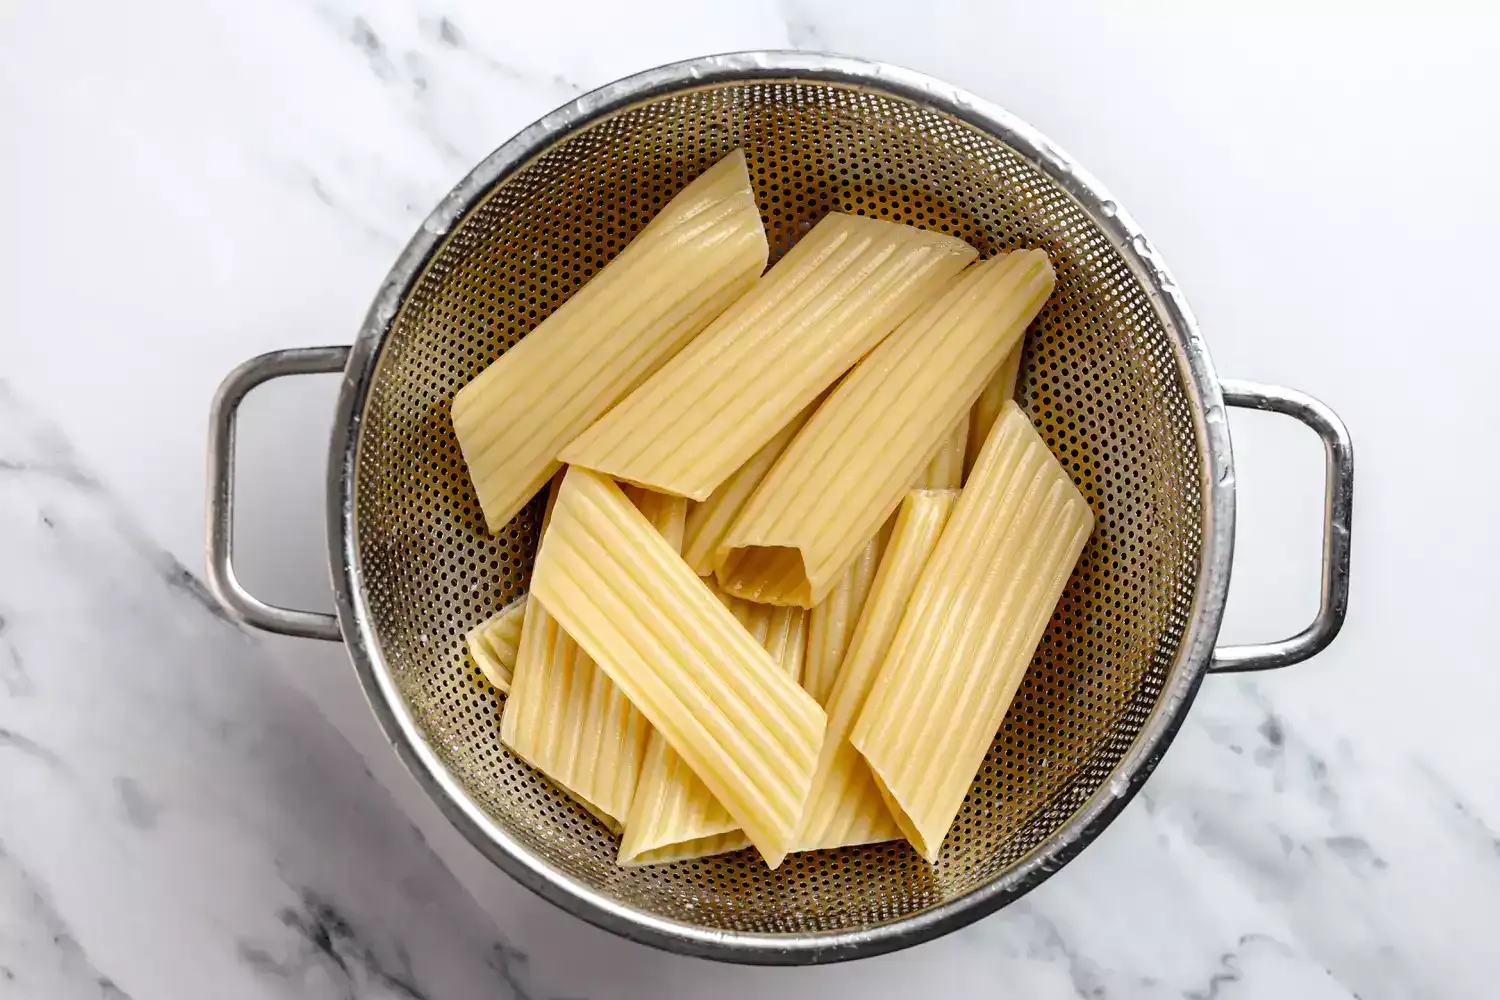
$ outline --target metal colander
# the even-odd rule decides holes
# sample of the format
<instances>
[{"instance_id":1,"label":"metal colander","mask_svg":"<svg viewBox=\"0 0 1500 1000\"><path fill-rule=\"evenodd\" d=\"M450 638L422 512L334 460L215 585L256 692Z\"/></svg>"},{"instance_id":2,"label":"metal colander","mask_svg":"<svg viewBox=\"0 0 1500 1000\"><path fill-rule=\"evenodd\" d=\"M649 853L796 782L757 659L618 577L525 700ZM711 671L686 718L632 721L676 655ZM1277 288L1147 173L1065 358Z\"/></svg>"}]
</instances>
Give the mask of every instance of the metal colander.
<instances>
[{"instance_id":1,"label":"metal colander","mask_svg":"<svg viewBox=\"0 0 1500 1000\"><path fill-rule=\"evenodd\" d=\"M812 962L877 953L933 936L1004 904L1037 883L1091 840L1153 768L1210 663L1228 581L1233 532L1233 472L1224 401L1284 410L1312 424L1329 443L1330 495L1323 605L1315 625L1287 642L1218 652L1221 669L1252 669L1304 659L1330 641L1344 613L1350 473L1347 435L1326 407L1288 390L1220 386L1176 286L1128 217L1060 152L1007 114L925 77L852 59L756 52L663 67L599 90L540 120L491 156L445 200L395 265L354 347L282 352L247 363L227 381L215 408L210 579L228 607L262 628L347 641L375 712L415 774L466 836L503 868L576 914L642 941L696 954L754 962ZM955 234L988 256L1015 247L1044 247L1057 270L1057 289L1028 336L1018 395L1055 454L1071 471L1098 518L1095 531L936 864L926 864L904 842L794 855L772 872L753 851L662 866L618 868L616 838L498 741L503 702L464 654L465 631L525 591L539 531L536 503L495 536L487 533L448 417L452 395L585 283L688 181L737 146L746 150L774 260L830 210L857 213ZM345 373L329 469L329 531L339 618L270 608L239 588L229 560L234 409L251 386L281 373L342 369Z\"/></svg>"}]
</instances>

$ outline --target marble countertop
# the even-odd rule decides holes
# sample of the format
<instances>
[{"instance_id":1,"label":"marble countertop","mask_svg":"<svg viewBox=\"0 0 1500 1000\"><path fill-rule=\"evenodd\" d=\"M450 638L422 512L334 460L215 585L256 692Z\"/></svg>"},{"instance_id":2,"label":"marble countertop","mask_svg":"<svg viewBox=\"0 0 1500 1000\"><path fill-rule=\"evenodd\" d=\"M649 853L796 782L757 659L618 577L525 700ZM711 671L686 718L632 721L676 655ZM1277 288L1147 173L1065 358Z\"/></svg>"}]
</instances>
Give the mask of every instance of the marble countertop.
<instances>
[{"instance_id":1,"label":"marble countertop","mask_svg":"<svg viewBox=\"0 0 1500 1000\"><path fill-rule=\"evenodd\" d=\"M507 9L473 0L159 0L62 4L22 0L0 10L0 998L675 998L983 996L1246 1000L1491 996L1499 989L1500 881L1500 656L1483 627L1497 609L1493 378L1500 356L1494 298L1500 164L1500 19L1493 10L1434 1L1405 16L1339 5L1029 4L745 2L616 4L577 0ZM1085 854L1015 906L937 942L864 963L799 971L734 968L656 953L588 927L532 896L483 861L442 819L383 742L339 646L256 635L222 618L200 584L205 416L217 381L240 360L270 348L349 341L380 278L419 220L471 165L530 120L584 90L645 67L706 52L788 46L848 52L912 66L996 100L1043 130L1112 188L1174 265L1223 374L1287 384L1320 395L1350 423L1359 456L1352 605L1344 635L1313 662L1257 678L1208 678L1180 736L1142 794ZM328 608L320 490L335 379L280 382L251 396L243 418L241 547L250 586L282 602ZM1235 414L1241 528L1226 640L1270 639L1300 628L1315 606L1322 455L1312 435L1275 417Z\"/></svg>"}]
</instances>

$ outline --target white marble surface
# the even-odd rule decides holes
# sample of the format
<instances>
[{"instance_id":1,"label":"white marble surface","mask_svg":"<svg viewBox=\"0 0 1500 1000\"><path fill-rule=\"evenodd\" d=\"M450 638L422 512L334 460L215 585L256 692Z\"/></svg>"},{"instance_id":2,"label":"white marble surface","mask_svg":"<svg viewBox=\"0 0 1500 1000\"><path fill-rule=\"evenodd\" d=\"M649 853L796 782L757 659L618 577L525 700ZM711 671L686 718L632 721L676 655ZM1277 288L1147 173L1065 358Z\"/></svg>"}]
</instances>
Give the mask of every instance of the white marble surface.
<instances>
[{"instance_id":1,"label":"white marble surface","mask_svg":"<svg viewBox=\"0 0 1500 1000\"><path fill-rule=\"evenodd\" d=\"M1160 998L1482 997L1500 992L1500 735L1500 657L1486 628L1499 604L1494 401L1499 156L1500 20L1486 5L1430 2L1404 15L1365 5L819 3L619 4L579 0L508 8L475 0L156 0L127 4L12 0L0 17L0 997L607 998L885 996ZM816 970L749 970L660 955L582 925L513 885L461 842L400 767L368 714L340 647L252 635L218 618L199 585L204 418L216 381L239 360L272 347L348 342L381 275L424 213L476 161L525 123L583 89L661 62L711 51L792 45L878 57L942 76L1017 111L1102 177L1166 253L1200 317L1221 373L1287 383L1324 397L1353 427L1359 458L1352 609L1344 636L1316 661L1254 680L1209 679L1166 761L1135 804L1080 858L1016 906L944 940L883 959ZM310 379L260 390L248 404L243 441L245 576L269 597L327 607L319 492L332 380ZM1235 418L1242 529L1226 639L1266 638L1298 628L1314 604L1321 454L1309 435L1270 418Z\"/></svg>"}]
</instances>

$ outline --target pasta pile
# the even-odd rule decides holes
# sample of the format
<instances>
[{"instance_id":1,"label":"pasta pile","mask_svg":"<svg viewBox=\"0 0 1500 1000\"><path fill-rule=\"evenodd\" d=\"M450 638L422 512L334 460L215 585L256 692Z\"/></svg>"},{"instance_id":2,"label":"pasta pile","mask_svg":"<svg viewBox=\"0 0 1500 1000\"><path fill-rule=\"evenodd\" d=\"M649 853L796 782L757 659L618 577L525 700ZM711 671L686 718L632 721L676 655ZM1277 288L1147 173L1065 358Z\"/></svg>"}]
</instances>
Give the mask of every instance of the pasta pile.
<instances>
[{"instance_id":1,"label":"pasta pile","mask_svg":"<svg viewBox=\"0 0 1500 1000\"><path fill-rule=\"evenodd\" d=\"M1056 282L1045 252L1023 249L984 261L960 239L893 223L832 212L764 275L768 249L743 151L736 151L686 186L603 271L454 397L453 423L488 526L498 530L550 479L552 484L529 594L471 630L467 649L483 676L503 694L500 739L620 836L619 864L634 867L754 847L773 869L790 853L903 839L934 862L1094 526L1093 512L1013 398L1025 334Z\"/></svg>"}]
</instances>

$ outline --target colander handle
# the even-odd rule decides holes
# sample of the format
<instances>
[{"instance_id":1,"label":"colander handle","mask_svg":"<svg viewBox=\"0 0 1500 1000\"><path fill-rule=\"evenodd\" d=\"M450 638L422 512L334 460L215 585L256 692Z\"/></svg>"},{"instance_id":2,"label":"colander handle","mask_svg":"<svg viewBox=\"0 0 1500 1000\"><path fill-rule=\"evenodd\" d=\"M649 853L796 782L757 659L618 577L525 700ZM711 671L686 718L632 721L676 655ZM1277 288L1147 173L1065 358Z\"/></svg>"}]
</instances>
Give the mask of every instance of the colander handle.
<instances>
[{"instance_id":1,"label":"colander handle","mask_svg":"<svg viewBox=\"0 0 1500 1000\"><path fill-rule=\"evenodd\" d=\"M280 634L336 641L342 639L337 617L329 614L284 608L264 602L247 591L238 580L232 559L233 537L235 432L238 409L245 396L255 387L274 378L291 375L343 372L351 349L342 346L294 349L271 352L251 359L238 366L221 383L211 407L208 458L207 541L207 584L224 609L251 626Z\"/></svg>"},{"instance_id":2,"label":"colander handle","mask_svg":"<svg viewBox=\"0 0 1500 1000\"><path fill-rule=\"evenodd\" d=\"M1230 406L1256 409L1289 415L1313 430L1322 440L1325 452L1325 500L1320 605L1313 623L1296 635L1278 642L1216 647L1210 670L1223 673L1246 672L1279 668L1306 660L1328 646L1340 631L1346 615L1349 585L1354 458L1349 432L1338 416L1321 401L1292 389L1237 380L1221 381L1224 402Z\"/></svg>"}]
</instances>

